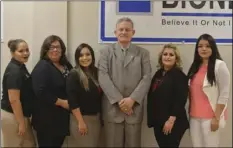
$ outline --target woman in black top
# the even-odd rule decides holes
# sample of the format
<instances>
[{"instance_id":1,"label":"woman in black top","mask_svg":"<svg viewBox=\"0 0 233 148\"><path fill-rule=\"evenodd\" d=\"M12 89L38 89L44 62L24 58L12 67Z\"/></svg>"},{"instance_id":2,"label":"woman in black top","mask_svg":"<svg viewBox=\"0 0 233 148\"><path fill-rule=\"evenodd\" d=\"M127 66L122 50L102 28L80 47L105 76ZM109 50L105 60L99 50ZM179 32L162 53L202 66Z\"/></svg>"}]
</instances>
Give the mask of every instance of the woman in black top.
<instances>
[{"instance_id":1,"label":"woman in black top","mask_svg":"<svg viewBox=\"0 0 233 148\"><path fill-rule=\"evenodd\" d=\"M187 118L185 106L187 100L188 92L188 80L186 76L181 69L181 59L178 50L174 45L169 44L165 45L162 51L159 56L159 70L155 74L152 80L150 89L148 95L147 111L148 127L154 127L154 134L157 141L159 147L179 147L180 142L189 124Z\"/></svg>"},{"instance_id":2,"label":"woman in black top","mask_svg":"<svg viewBox=\"0 0 233 148\"><path fill-rule=\"evenodd\" d=\"M32 79L33 89L35 93L36 97L32 117L32 124L37 133L37 138L39 147L61 147L63 143L66 136L69 135L69 108L67 99L66 86L66 78L68 74L72 67L65 56L66 48L64 43L60 37L52 35L46 38L43 43L41 50L40 60L35 67L32 72Z\"/></svg>"},{"instance_id":3,"label":"woman in black top","mask_svg":"<svg viewBox=\"0 0 233 148\"><path fill-rule=\"evenodd\" d=\"M4 147L35 147L35 142L32 131L29 118L31 117L32 109L32 102L34 98L31 83L31 78L29 73L24 63L27 62L30 55L29 49L27 44L24 40L20 39L12 40L8 41L8 46L11 52L12 58L7 67L4 74L3 79L3 94L1 102L1 124L3 140Z\"/></svg>"},{"instance_id":4,"label":"woman in black top","mask_svg":"<svg viewBox=\"0 0 233 148\"><path fill-rule=\"evenodd\" d=\"M94 66L95 64L94 50L87 44L84 43L77 47L75 54L76 66L70 73L67 79L67 84L68 102L72 111L73 115L71 118L71 134L75 139L76 143L72 146L79 147L97 147L100 134L100 117L101 103L102 91L97 80L97 68Z\"/></svg>"}]
</instances>

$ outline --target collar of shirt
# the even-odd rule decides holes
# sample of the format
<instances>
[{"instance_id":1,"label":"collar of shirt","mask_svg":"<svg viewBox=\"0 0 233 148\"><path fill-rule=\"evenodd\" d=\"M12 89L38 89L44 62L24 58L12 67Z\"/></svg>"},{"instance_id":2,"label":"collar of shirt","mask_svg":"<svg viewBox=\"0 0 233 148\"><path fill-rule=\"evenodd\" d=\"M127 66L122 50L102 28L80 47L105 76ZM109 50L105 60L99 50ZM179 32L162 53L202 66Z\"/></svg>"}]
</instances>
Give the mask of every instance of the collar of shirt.
<instances>
[{"instance_id":1,"label":"collar of shirt","mask_svg":"<svg viewBox=\"0 0 233 148\"><path fill-rule=\"evenodd\" d=\"M129 49L130 45L130 44L125 48L124 48L121 46L122 51L126 51L125 52Z\"/></svg>"},{"instance_id":2,"label":"collar of shirt","mask_svg":"<svg viewBox=\"0 0 233 148\"><path fill-rule=\"evenodd\" d=\"M21 67L25 67L25 64L24 64L13 58L12 57L11 62Z\"/></svg>"},{"instance_id":3,"label":"collar of shirt","mask_svg":"<svg viewBox=\"0 0 233 148\"><path fill-rule=\"evenodd\" d=\"M26 65L13 58L12 58L10 62L14 64L15 64L20 67L20 69L24 71L25 73L26 71L26 75L28 78L29 74L29 73L26 67Z\"/></svg>"}]
</instances>

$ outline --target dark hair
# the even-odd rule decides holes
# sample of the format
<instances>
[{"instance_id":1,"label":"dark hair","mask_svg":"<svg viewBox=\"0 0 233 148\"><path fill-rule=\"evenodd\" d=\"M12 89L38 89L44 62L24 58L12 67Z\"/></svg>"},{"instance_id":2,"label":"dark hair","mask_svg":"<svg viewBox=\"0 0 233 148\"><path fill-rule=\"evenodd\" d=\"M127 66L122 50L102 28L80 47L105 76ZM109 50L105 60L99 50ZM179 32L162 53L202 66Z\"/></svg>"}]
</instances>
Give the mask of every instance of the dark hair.
<instances>
[{"instance_id":1,"label":"dark hair","mask_svg":"<svg viewBox=\"0 0 233 148\"><path fill-rule=\"evenodd\" d=\"M65 56L66 51L66 47L62 39L58 36L54 35L51 35L47 37L44 41L41 48L40 56L40 60L49 60L48 56L47 55L48 50L49 52L50 47L53 42L58 41L60 43L62 52L61 55L61 57L59 62L62 66L63 65L69 66L68 68L70 69L70 66L71 66L72 67L68 60L67 59L66 54Z\"/></svg>"},{"instance_id":2,"label":"dark hair","mask_svg":"<svg viewBox=\"0 0 233 148\"><path fill-rule=\"evenodd\" d=\"M19 44L23 42L26 43L26 41L22 39L16 39L14 40L9 40L8 43L8 47L9 47L11 52L15 52L17 49Z\"/></svg>"},{"instance_id":3,"label":"dark hair","mask_svg":"<svg viewBox=\"0 0 233 148\"><path fill-rule=\"evenodd\" d=\"M75 58L76 66L80 67L79 59L81 52L83 48L88 48L91 54L92 58L92 62L90 66L88 67L92 69L95 67L95 59L94 52L93 48L89 45L85 43L83 43L79 45L76 49L75 54Z\"/></svg>"},{"instance_id":4,"label":"dark hair","mask_svg":"<svg viewBox=\"0 0 233 148\"><path fill-rule=\"evenodd\" d=\"M202 59L199 54L198 51L198 47L200 40L204 40L208 41L209 44L212 51L212 53L210 57L209 58L208 62L207 75L207 79L208 81L212 86L215 82L216 84L215 69L215 65L216 59L222 60L222 59L218 50L218 48L215 40L211 35L207 34L202 34L197 40L195 48L194 59L192 64L188 72L188 76L191 80L195 74L196 74L200 67L202 63Z\"/></svg>"},{"instance_id":5,"label":"dark hair","mask_svg":"<svg viewBox=\"0 0 233 148\"><path fill-rule=\"evenodd\" d=\"M97 79L97 68L95 66L95 58L94 51L91 46L85 43L80 44L76 49L75 54L76 67L75 68L77 72L81 82L86 90L89 90L88 75L92 80L97 86L99 85ZM92 62L88 68L89 72L90 73L85 73L84 67L81 66L79 62L80 55L83 48L88 48L91 54L92 58Z\"/></svg>"}]
</instances>

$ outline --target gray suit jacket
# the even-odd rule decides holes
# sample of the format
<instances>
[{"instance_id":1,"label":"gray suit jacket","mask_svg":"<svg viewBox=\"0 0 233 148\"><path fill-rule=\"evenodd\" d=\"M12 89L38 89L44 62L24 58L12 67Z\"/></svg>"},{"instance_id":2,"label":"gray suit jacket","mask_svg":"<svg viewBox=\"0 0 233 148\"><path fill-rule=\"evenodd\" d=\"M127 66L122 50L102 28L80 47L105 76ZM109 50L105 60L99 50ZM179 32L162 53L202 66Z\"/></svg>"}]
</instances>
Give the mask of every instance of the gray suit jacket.
<instances>
[{"instance_id":1,"label":"gray suit jacket","mask_svg":"<svg viewBox=\"0 0 233 148\"><path fill-rule=\"evenodd\" d=\"M98 77L100 85L103 90L104 94L102 105L102 111L104 120L109 122L120 123L124 121L132 124L137 123L141 123L143 118L143 101L146 96L150 86L151 80L151 69L149 53L147 50L138 46L131 44L127 52L127 54L124 58L120 45L117 43L106 47L102 50L100 56L99 60L98 65L99 72ZM130 97L136 101L133 107L133 111L134 113L130 116L125 115L119 108L118 103L121 99L125 98Z\"/></svg>"}]
</instances>

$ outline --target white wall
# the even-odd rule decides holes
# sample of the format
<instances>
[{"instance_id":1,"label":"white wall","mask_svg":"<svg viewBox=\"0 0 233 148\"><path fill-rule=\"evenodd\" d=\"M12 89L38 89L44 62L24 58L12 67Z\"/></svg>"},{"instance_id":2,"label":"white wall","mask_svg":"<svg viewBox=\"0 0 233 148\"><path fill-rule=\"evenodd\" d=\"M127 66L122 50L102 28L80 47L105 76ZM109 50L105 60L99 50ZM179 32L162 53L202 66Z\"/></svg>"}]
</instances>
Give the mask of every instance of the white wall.
<instances>
[{"instance_id":1,"label":"white wall","mask_svg":"<svg viewBox=\"0 0 233 148\"><path fill-rule=\"evenodd\" d=\"M38 60L39 56L40 47L45 37L51 34L56 34L62 37L67 44L68 50L68 56L71 62L74 63L74 54L75 50L80 43L85 42L91 45L95 50L97 61L99 56L99 50L104 46L98 43L99 13L99 2L95 1L87 2L82 1L58 2L47 2L43 1L39 2L18 2L14 1L8 2L4 1L4 41L1 45L1 77L10 57L9 50L7 47L7 41L12 38L23 38L28 42L32 53L32 55L28 64L29 69L31 70ZM229 117L226 128L221 132L221 147L232 147L232 101L230 100L228 109ZM179 46L183 62L184 70L186 73L193 59L194 45L177 45ZM152 130L146 127L146 116L144 116L142 131L142 147L157 146ZM157 63L158 55L163 45L140 45L150 51L151 62L154 74L155 68ZM223 58L226 62L232 76L232 46L219 46L220 52ZM181 143L181 146L191 146L190 139L187 131Z\"/></svg>"},{"instance_id":2,"label":"white wall","mask_svg":"<svg viewBox=\"0 0 233 148\"><path fill-rule=\"evenodd\" d=\"M67 2L63 1L55 2L46 2L42 1L38 2L28 1L9 1L5 2L1 2L4 6L3 21L3 25L4 32L3 37L3 41L1 44L1 80L2 82L2 77L6 67L10 59L11 59L10 50L7 45L7 44L10 39L14 39L21 38L25 40L29 45L30 50L31 54L30 58L27 64L28 70L31 71L39 59L41 45L42 45L43 41L48 35L55 34L61 37L67 45Z\"/></svg>"},{"instance_id":3,"label":"white wall","mask_svg":"<svg viewBox=\"0 0 233 148\"><path fill-rule=\"evenodd\" d=\"M3 21L3 29L4 34L3 35L3 42L1 45L1 74L2 74L4 70L10 59L10 50L7 45L8 40L16 38L21 38L25 39L28 43L30 48L32 45L32 41L33 23L33 2L23 2L25 3L19 2L6 2L8 3L2 2L4 6ZM31 57L30 60L28 64L27 64L30 68L31 66Z\"/></svg>"},{"instance_id":4,"label":"white wall","mask_svg":"<svg viewBox=\"0 0 233 148\"><path fill-rule=\"evenodd\" d=\"M25 2L21 1L20 2L14 1L4 1L3 4L4 9L3 18L3 27L4 31L3 38L3 42L0 47L5 50L1 50L1 75L4 70L10 59L10 51L7 46L8 41L11 39L21 38L28 42L31 54L29 61L27 65L30 71L31 71L34 66L39 59L40 49L44 39L49 35L54 34L59 35L63 39L66 44L67 42L67 2L42 2L44 1L37 2L29 1Z\"/></svg>"}]
</instances>

